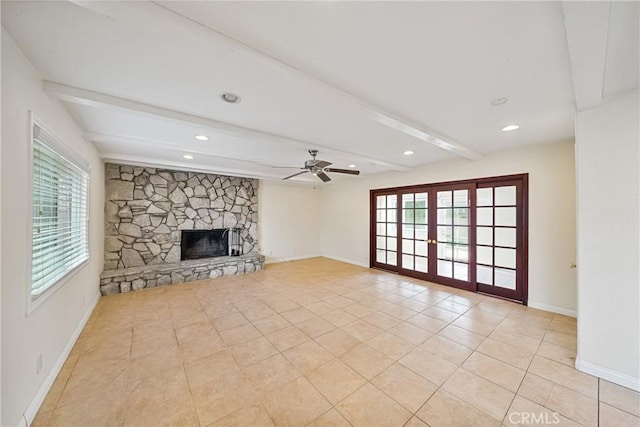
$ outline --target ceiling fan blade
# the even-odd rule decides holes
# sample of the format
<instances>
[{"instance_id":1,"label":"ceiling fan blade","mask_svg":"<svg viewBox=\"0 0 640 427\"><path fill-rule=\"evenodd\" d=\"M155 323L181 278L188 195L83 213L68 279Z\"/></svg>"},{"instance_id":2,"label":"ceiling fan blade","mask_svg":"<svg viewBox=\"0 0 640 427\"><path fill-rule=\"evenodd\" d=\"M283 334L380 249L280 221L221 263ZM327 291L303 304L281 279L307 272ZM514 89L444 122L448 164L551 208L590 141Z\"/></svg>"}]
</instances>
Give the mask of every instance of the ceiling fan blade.
<instances>
[{"instance_id":1,"label":"ceiling fan blade","mask_svg":"<svg viewBox=\"0 0 640 427\"><path fill-rule=\"evenodd\" d=\"M288 176L284 178L281 179L284 180L289 179L294 177L308 172L308 170L304 170L304 171L296 173L292 175Z\"/></svg>"},{"instance_id":2,"label":"ceiling fan blade","mask_svg":"<svg viewBox=\"0 0 640 427\"><path fill-rule=\"evenodd\" d=\"M324 171L327 172L338 173L354 175L359 175L361 171L350 169L349 169L329 168L325 168Z\"/></svg>"},{"instance_id":3,"label":"ceiling fan blade","mask_svg":"<svg viewBox=\"0 0 640 427\"><path fill-rule=\"evenodd\" d=\"M331 178L322 171L320 171L316 173L316 176L320 178L323 182L326 182L331 181Z\"/></svg>"},{"instance_id":4,"label":"ceiling fan blade","mask_svg":"<svg viewBox=\"0 0 640 427\"><path fill-rule=\"evenodd\" d=\"M332 164L331 162L323 161L324 160L320 160L314 165L319 168L324 168Z\"/></svg>"}]
</instances>

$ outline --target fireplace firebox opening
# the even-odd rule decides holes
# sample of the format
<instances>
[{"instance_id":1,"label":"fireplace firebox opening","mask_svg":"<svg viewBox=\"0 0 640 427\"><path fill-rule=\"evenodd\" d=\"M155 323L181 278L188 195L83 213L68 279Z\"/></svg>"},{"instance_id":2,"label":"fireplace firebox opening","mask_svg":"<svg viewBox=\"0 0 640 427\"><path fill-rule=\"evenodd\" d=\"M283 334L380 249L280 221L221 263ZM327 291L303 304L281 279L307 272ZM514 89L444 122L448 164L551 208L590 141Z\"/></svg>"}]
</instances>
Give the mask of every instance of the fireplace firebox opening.
<instances>
[{"instance_id":1,"label":"fireplace firebox opening","mask_svg":"<svg viewBox=\"0 0 640 427\"><path fill-rule=\"evenodd\" d=\"M229 229L215 229L211 230L182 230L181 237L181 260L195 259L224 256L229 256Z\"/></svg>"}]
</instances>

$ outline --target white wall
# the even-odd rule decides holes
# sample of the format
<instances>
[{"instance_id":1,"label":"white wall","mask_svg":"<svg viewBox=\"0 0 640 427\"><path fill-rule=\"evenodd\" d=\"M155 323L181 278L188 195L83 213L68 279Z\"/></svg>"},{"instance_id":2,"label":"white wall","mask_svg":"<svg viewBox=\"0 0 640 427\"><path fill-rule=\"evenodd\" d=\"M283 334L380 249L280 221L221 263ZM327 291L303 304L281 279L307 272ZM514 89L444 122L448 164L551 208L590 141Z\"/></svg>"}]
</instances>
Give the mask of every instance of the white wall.
<instances>
[{"instance_id":1,"label":"white wall","mask_svg":"<svg viewBox=\"0 0 640 427\"><path fill-rule=\"evenodd\" d=\"M639 199L640 173L639 146L640 145L638 91L636 90L604 101L601 106L577 113L576 126L578 209L578 349L576 365L579 369L638 390L640 386L640 348Z\"/></svg>"},{"instance_id":2,"label":"white wall","mask_svg":"<svg viewBox=\"0 0 640 427\"><path fill-rule=\"evenodd\" d=\"M26 411L32 416L55 370L59 359L64 353L87 314L97 300L103 256L103 243L104 167L94 147L83 140L82 133L61 104L47 96L42 90L41 78L6 31L2 28L2 114L1 179L2 211L1 215L2 257L1 279L2 283L1 333L2 355L2 418L0 424L6 426L17 425ZM30 283L30 273L27 266L30 255L27 243L28 215L31 193L28 183L30 170L28 162L30 146L28 114L30 110L77 154L90 162L90 261L31 314L27 315L26 300ZM43 370L36 375L36 361L39 354L43 354Z\"/></svg>"},{"instance_id":3,"label":"white wall","mask_svg":"<svg viewBox=\"0 0 640 427\"><path fill-rule=\"evenodd\" d=\"M266 263L320 256L320 236L321 218L325 213L321 210L319 183L317 186L288 182L261 180L259 190L259 215L258 224L260 253L266 256Z\"/></svg>"},{"instance_id":4,"label":"white wall","mask_svg":"<svg viewBox=\"0 0 640 427\"><path fill-rule=\"evenodd\" d=\"M574 146L572 142L547 145L539 145L491 154L478 161L457 160L433 164L405 173L388 173L350 180L322 187L322 254L369 267L369 190L379 188L523 173L529 173L529 305L575 316L576 302L576 285L575 270L569 267L575 260L575 203Z\"/></svg>"}]
</instances>

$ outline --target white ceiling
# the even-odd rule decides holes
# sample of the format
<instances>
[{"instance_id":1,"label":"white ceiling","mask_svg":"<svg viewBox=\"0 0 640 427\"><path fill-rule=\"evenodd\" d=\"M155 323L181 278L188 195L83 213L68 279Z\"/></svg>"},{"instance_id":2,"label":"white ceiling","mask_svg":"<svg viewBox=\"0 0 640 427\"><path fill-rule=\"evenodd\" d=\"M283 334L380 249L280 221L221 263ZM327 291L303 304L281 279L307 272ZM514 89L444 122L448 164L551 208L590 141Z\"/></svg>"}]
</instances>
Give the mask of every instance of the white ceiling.
<instances>
[{"instance_id":1,"label":"white ceiling","mask_svg":"<svg viewBox=\"0 0 640 427\"><path fill-rule=\"evenodd\" d=\"M271 167L303 164L309 148L320 149L320 157L343 169L353 162L365 174L405 169L457 157L474 159L491 152L531 144L560 142L572 138L575 98L562 3L552 2L109 2L86 1L2 2L2 23L43 76L48 91L62 100L106 160L167 166L276 179L296 171ZM628 22L608 60L623 65L607 75L607 87L619 90L637 83L637 51L635 59L635 83L628 64L630 47L623 44L629 31L637 30L637 22L612 9L609 18ZM219 95L227 91L241 95L241 104L224 104ZM510 122L520 124L520 131L506 133L499 130ZM445 149L428 142L427 133L444 142ZM494 107L489 102L505 96L510 102ZM195 141L192 136L203 133L211 138L206 142ZM332 174L333 179L359 179ZM181 157L189 152L195 159L188 161ZM415 155L403 156L404 150L413 150ZM304 174L299 180L314 180Z\"/></svg>"}]
</instances>

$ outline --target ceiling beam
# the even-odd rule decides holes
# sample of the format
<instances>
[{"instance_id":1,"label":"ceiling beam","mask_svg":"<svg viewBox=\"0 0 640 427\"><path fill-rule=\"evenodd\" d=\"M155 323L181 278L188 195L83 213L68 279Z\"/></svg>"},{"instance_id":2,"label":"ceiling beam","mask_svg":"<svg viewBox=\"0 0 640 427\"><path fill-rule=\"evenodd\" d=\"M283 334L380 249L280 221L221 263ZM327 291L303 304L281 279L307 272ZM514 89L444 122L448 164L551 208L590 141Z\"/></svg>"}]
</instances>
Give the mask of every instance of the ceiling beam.
<instances>
[{"instance_id":1,"label":"ceiling beam","mask_svg":"<svg viewBox=\"0 0 640 427\"><path fill-rule=\"evenodd\" d=\"M255 140L266 140L306 149L313 148L320 149L325 152L333 152L342 154L363 162L369 162L376 165L384 166L397 171L409 171L409 167L379 159L309 142L239 126L216 120L187 113L127 99L49 81L44 81L44 90L51 95L63 101L97 108L133 112L158 117L175 122L193 124L216 130L229 135L242 137Z\"/></svg>"},{"instance_id":2,"label":"ceiling beam","mask_svg":"<svg viewBox=\"0 0 640 427\"><path fill-rule=\"evenodd\" d=\"M136 16L134 25L139 26L143 21L164 27L169 26L207 37L214 37L221 38L227 43L235 48L276 64L289 70L293 70L320 83L327 88L354 103L367 112L370 119L396 130L436 146L457 155L474 161L484 156L447 135L427 126L409 119L369 100L325 77L319 76L310 69L299 64L291 64L267 52L261 50L241 40L235 38L215 28L208 26L183 15L161 4L153 2L100 2L76 0L70 2L124 22L132 22L132 16ZM125 6L131 10L126 11Z\"/></svg>"},{"instance_id":3,"label":"ceiling beam","mask_svg":"<svg viewBox=\"0 0 640 427\"><path fill-rule=\"evenodd\" d=\"M253 171L227 168L211 168L210 166L192 162L182 162L178 161L172 162L160 159L123 155L119 153L114 153L107 151L101 152L101 158L106 162L153 168L166 169L214 174L223 174L229 176L235 176L248 178L278 180L283 177L276 175L257 174Z\"/></svg>"},{"instance_id":4,"label":"ceiling beam","mask_svg":"<svg viewBox=\"0 0 640 427\"><path fill-rule=\"evenodd\" d=\"M580 111L600 105L603 97L609 25L610 1L577 2L571 1L563 1L563 13L571 66L571 70L577 110Z\"/></svg>"},{"instance_id":5,"label":"ceiling beam","mask_svg":"<svg viewBox=\"0 0 640 427\"><path fill-rule=\"evenodd\" d=\"M111 146L115 145L134 146L145 148L153 150L159 147L167 148L183 154L189 154L202 155L219 160L239 162L261 167L270 168L271 166L263 163L239 157L220 156L214 146L205 145L200 147L196 150L189 148L185 148L183 145L171 142L138 138L95 132L85 132L84 138L93 142ZM272 176L268 174L262 174L265 176ZM277 175L273 175L275 178Z\"/></svg>"}]
</instances>

